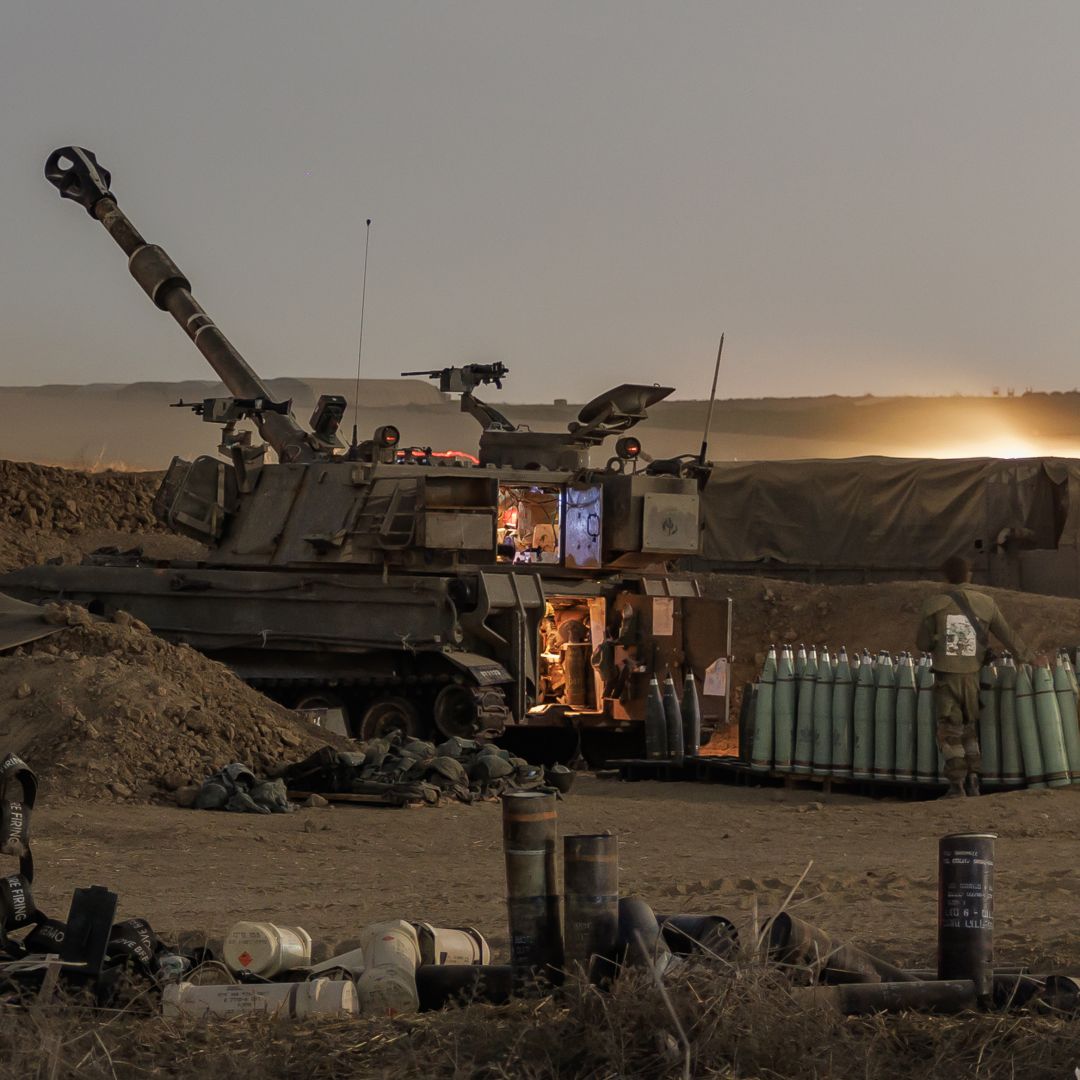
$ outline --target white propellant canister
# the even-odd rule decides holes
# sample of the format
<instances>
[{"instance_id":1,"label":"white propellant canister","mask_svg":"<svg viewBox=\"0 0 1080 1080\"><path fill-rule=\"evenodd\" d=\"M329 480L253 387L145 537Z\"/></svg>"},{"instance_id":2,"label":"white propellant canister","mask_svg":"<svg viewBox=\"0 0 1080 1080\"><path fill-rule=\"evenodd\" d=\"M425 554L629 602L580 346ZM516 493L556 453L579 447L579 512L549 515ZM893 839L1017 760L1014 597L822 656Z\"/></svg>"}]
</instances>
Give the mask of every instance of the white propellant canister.
<instances>
[{"instance_id":1,"label":"white propellant canister","mask_svg":"<svg viewBox=\"0 0 1080 1080\"><path fill-rule=\"evenodd\" d=\"M417 932L421 961L425 965L488 965L491 959L489 946L482 934L474 927L454 928L436 927L423 922L412 924Z\"/></svg>"},{"instance_id":2,"label":"white propellant canister","mask_svg":"<svg viewBox=\"0 0 1080 1080\"><path fill-rule=\"evenodd\" d=\"M242 921L234 924L227 933L223 945L223 957L231 970L271 978L283 972L309 966L311 958L311 938L303 928L278 926L272 923Z\"/></svg>"},{"instance_id":3,"label":"white propellant canister","mask_svg":"<svg viewBox=\"0 0 1080 1080\"><path fill-rule=\"evenodd\" d=\"M374 924L365 928L360 935L360 947L367 964L356 985L360 1011L364 1015L391 1015L415 1012L420 1008L416 984L416 971L421 959L417 934L412 925L402 919Z\"/></svg>"},{"instance_id":4,"label":"white propellant canister","mask_svg":"<svg viewBox=\"0 0 1080 1080\"><path fill-rule=\"evenodd\" d=\"M316 1015L355 1015L359 1012L356 988L350 980L317 979L306 982L286 983L258 983L218 985L195 985L186 981L165 986L162 997L162 1015L166 1018L175 1018L182 1015L200 1017L246 1013L268 1013L280 1018L295 1018Z\"/></svg>"}]
</instances>

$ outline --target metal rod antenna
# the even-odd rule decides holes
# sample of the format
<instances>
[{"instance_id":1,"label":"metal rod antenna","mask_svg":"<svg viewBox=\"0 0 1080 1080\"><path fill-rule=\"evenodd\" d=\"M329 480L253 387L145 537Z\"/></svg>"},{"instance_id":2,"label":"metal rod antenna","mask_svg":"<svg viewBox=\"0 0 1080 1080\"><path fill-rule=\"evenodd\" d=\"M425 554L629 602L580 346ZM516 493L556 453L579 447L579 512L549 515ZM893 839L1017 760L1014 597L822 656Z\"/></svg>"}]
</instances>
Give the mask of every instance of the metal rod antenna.
<instances>
[{"instance_id":1,"label":"metal rod antenna","mask_svg":"<svg viewBox=\"0 0 1080 1080\"><path fill-rule=\"evenodd\" d=\"M723 332L720 339L713 377L709 404L699 457L699 463L702 467L706 464L708 443L715 403L718 378L725 336Z\"/></svg>"},{"instance_id":2,"label":"metal rod antenna","mask_svg":"<svg viewBox=\"0 0 1080 1080\"><path fill-rule=\"evenodd\" d=\"M364 317L366 305L366 281L372 219L368 218L366 222L365 248L362 279L362 290L357 367L353 402L354 420L352 432L352 445L354 449L358 444L358 424L359 390L361 370Z\"/></svg>"}]
</instances>

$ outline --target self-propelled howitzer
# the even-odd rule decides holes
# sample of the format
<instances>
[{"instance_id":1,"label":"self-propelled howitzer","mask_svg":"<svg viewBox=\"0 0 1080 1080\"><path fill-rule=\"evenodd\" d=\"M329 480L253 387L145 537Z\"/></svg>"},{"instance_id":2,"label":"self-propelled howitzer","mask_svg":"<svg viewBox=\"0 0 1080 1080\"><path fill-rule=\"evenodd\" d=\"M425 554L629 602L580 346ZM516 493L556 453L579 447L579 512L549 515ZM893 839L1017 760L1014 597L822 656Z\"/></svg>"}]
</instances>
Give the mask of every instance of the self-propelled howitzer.
<instances>
[{"instance_id":1,"label":"self-propelled howitzer","mask_svg":"<svg viewBox=\"0 0 1080 1080\"><path fill-rule=\"evenodd\" d=\"M638 440L626 434L671 387L624 384L592 400L563 433L522 430L473 392L509 374L503 364L426 371L481 424L478 462L440 455L426 447L402 447L397 427L384 424L369 438L346 447L336 433L347 405L340 396L320 397L307 429L294 418L290 402L276 402L260 378L194 299L188 279L160 247L147 243L116 203L109 174L88 150L68 146L50 155L45 174L65 198L75 199L100 221L128 256L131 273L157 306L174 316L233 396L188 403L203 419L223 426L218 458L173 459L154 503L161 521L206 546L205 558L194 564L152 564L141 558L92 555L80 566L31 567L0 579L0 589L26 599L72 598L101 613L127 609L160 634L213 655L287 705L340 707L349 732L367 737L395 725L423 734L470 735L514 726L638 730L650 675L702 669L721 654L724 628L700 597L695 580L667 572L672 559L699 552L701 532L697 478L677 463L648 464ZM600 468L591 464L590 451L617 436L616 451ZM251 422L262 442L239 425Z\"/></svg>"}]
</instances>

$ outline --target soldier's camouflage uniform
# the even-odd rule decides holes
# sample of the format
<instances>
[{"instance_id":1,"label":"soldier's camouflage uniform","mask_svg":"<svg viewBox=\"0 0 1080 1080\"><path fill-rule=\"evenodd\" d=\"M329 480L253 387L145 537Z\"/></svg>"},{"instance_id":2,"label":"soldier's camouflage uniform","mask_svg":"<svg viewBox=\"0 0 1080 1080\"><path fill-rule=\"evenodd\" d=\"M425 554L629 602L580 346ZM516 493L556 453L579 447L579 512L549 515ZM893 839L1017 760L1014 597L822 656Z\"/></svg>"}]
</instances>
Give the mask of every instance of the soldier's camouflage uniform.
<instances>
[{"instance_id":1,"label":"soldier's camouflage uniform","mask_svg":"<svg viewBox=\"0 0 1080 1080\"><path fill-rule=\"evenodd\" d=\"M923 607L917 638L918 648L932 654L937 725L937 742L944 758L944 773L949 782L962 782L968 773L980 774L982 770L980 749L978 741L979 691L978 675L990 633L1018 657L1026 656L1025 648L1010 628L992 597L965 584L946 588L926 601ZM959 594L975 617L975 625L954 595Z\"/></svg>"}]
</instances>

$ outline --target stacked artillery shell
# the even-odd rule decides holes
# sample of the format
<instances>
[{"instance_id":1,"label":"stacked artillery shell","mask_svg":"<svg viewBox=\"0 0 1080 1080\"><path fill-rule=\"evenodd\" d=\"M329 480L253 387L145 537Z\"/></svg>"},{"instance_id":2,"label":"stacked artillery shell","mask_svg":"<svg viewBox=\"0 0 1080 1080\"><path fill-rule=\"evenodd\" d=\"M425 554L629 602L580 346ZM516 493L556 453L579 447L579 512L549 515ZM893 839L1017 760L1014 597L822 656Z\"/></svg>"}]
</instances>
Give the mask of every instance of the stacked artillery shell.
<instances>
[{"instance_id":1,"label":"stacked artillery shell","mask_svg":"<svg viewBox=\"0 0 1080 1080\"><path fill-rule=\"evenodd\" d=\"M864 650L858 672L853 698L853 761L852 774L855 779L871 779L873 772L874 750L874 711L875 691L873 666L868 652Z\"/></svg>"},{"instance_id":2,"label":"stacked artillery shell","mask_svg":"<svg viewBox=\"0 0 1080 1080\"><path fill-rule=\"evenodd\" d=\"M801 676L798 681L798 695L796 717L796 730L793 757L793 769L794 773L807 774L811 772L813 759L813 728L814 700L818 670L816 648L812 646L806 657Z\"/></svg>"},{"instance_id":3,"label":"stacked artillery shell","mask_svg":"<svg viewBox=\"0 0 1080 1080\"><path fill-rule=\"evenodd\" d=\"M934 696L934 677L929 657L924 655L920 660L917 671L916 726L916 760L915 779L921 783L933 783L937 778L938 772L936 730L936 716Z\"/></svg>"},{"instance_id":4,"label":"stacked artillery shell","mask_svg":"<svg viewBox=\"0 0 1080 1080\"><path fill-rule=\"evenodd\" d=\"M1036 720L1045 778L1049 787L1068 786L1070 782L1068 762L1057 698L1049 665L1045 662L1037 665L1033 672L1033 684Z\"/></svg>"},{"instance_id":5,"label":"stacked artillery shell","mask_svg":"<svg viewBox=\"0 0 1080 1080\"><path fill-rule=\"evenodd\" d=\"M779 657L774 695L774 750L775 766L777 770L786 772L792 769L795 731L796 699L795 663L790 646L784 646ZM805 650L799 649L803 656L802 663L805 668Z\"/></svg>"},{"instance_id":6,"label":"stacked artillery shell","mask_svg":"<svg viewBox=\"0 0 1080 1080\"><path fill-rule=\"evenodd\" d=\"M668 757L676 764L684 764L684 742L683 719L679 700L673 677L668 674L664 682L662 698L666 725Z\"/></svg>"},{"instance_id":7,"label":"stacked artillery shell","mask_svg":"<svg viewBox=\"0 0 1080 1080\"><path fill-rule=\"evenodd\" d=\"M895 775L897 780L910 781L915 780L916 756L917 690L915 676L915 671L910 653L902 653L897 676L895 728Z\"/></svg>"},{"instance_id":8,"label":"stacked artillery shell","mask_svg":"<svg viewBox=\"0 0 1080 1080\"><path fill-rule=\"evenodd\" d=\"M829 775L831 768L832 730L832 714L834 675L834 669L828 647L825 646L822 651L818 668L817 682L814 690L811 762L811 770L813 775L820 777Z\"/></svg>"},{"instance_id":9,"label":"stacked artillery shell","mask_svg":"<svg viewBox=\"0 0 1080 1080\"><path fill-rule=\"evenodd\" d=\"M1016 722L1022 760L1024 776L1029 787L1042 788L1047 786L1035 710L1034 695L1029 665L1023 664L1016 671L1015 697L1016 703Z\"/></svg>"},{"instance_id":10,"label":"stacked artillery shell","mask_svg":"<svg viewBox=\"0 0 1080 1080\"><path fill-rule=\"evenodd\" d=\"M538 979L550 979L556 969L561 968L563 958L557 864L557 816L555 795L531 791L505 794L502 799L504 848L507 882L507 899L511 963L516 988L524 991Z\"/></svg>"},{"instance_id":11,"label":"stacked artillery shell","mask_svg":"<svg viewBox=\"0 0 1080 1080\"><path fill-rule=\"evenodd\" d=\"M681 707L683 720L684 740L684 750L686 755L692 757L696 756L700 748L701 734L701 710L693 671L688 669L684 678L683 697Z\"/></svg>"},{"instance_id":12,"label":"stacked artillery shell","mask_svg":"<svg viewBox=\"0 0 1080 1080\"><path fill-rule=\"evenodd\" d=\"M662 695L658 679L654 673L650 680L645 709L645 728L646 758L654 760L667 758L667 728Z\"/></svg>"},{"instance_id":13,"label":"stacked artillery shell","mask_svg":"<svg viewBox=\"0 0 1080 1080\"><path fill-rule=\"evenodd\" d=\"M751 759L751 769L758 771L767 771L772 767L774 733L773 722L774 696L777 668L777 658L775 646L770 646L758 684Z\"/></svg>"},{"instance_id":14,"label":"stacked artillery shell","mask_svg":"<svg viewBox=\"0 0 1080 1080\"><path fill-rule=\"evenodd\" d=\"M616 951L619 927L618 864L618 840L613 834L568 836L564 838L564 927L565 961L568 972L581 972L595 983L615 974L610 965Z\"/></svg>"},{"instance_id":15,"label":"stacked artillery shell","mask_svg":"<svg viewBox=\"0 0 1080 1080\"><path fill-rule=\"evenodd\" d=\"M993 784L1001 783L1001 746L998 693L996 688L997 676L995 668L988 664L984 664L979 673L979 739L982 761L982 775L985 780Z\"/></svg>"},{"instance_id":16,"label":"stacked artillery shell","mask_svg":"<svg viewBox=\"0 0 1080 1080\"><path fill-rule=\"evenodd\" d=\"M895 748L895 730L897 691L895 671L891 655L886 652L881 654L876 673L876 690L874 702L874 753L872 774L874 779L885 779L890 777L894 770Z\"/></svg>"},{"instance_id":17,"label":"stacked artillery shell","mask_svg":"<svg viewBox=\"0 0 1080 1080\"><path fill-rule=\"evenodd\" d=\"M836 665L832 699L832 723L831 774L840 777L852 777L852 731L854 690L852 672L846 649L841 646Z\"/></svg>"},{"instance_id":18,"label":"stacked artillery shell","mask_svg":"<svg viewBox=\"0 0 1080 1080\"><path fill-rule=\"evenodd\" d=\"M1017 671L1011 657L1006 653L998 666L998 709L1001 752L1000 757L1001 781L1005 787L1023 786L1024 775L1017 720L1016 695Z\"/></svg>"},{"instance_id":19,"label":"stacked artillery shell","mask_svg":"<svg viewBox=\"0 0 1080 1080\"><path fill-rule=\"evenodd\" d=\"M1078 727L1077 694L1075 683L1069 664L1067 651L1063 650L1058 653L1053 674L1053 683L1059 710L1069 770L1073 783L1080 783L1080 727Z\"/></svg>"},{"instance_id":20,"label":"stacked artillery shell","mask_svg":"<svg viewBox=\"0 0 1080 1080\"><path fill-rule=\"evenodd\" d=\"M795 657L794 666L794 674L797 685L802 677L805 669L808 657L805 644L800 644Z\"/></svg>"}]
</instances>

